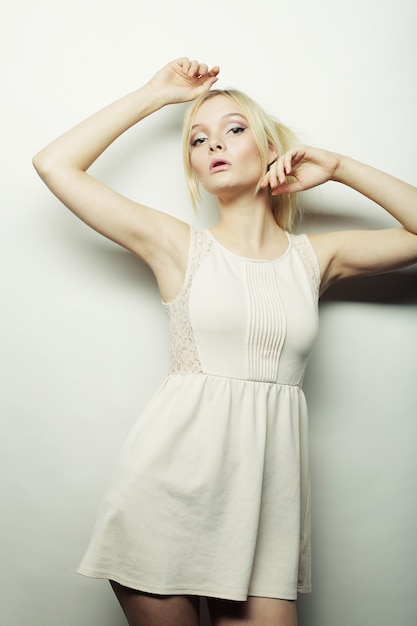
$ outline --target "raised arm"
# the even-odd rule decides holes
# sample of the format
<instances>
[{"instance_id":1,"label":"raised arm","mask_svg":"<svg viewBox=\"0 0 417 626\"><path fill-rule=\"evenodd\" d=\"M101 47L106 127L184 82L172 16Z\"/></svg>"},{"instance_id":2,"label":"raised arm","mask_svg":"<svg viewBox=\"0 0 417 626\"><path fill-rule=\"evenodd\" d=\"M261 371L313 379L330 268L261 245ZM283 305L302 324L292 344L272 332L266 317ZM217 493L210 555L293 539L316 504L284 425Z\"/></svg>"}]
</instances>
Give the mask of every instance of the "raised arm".
<instances>
[{"instance_id":1,"label":"raised arm","mask_svg":"<svg viewBox=\"0 0 417 626\"><path fill-rule=\"evenodd\" d=\"M210 71L207 65L181 58L170 63L160 70L145 85L96 113L49 144L34 157L33 164L41 178L55 195L72 211L94 229L140 256L157 272L159 266L169 258L175 259L178 242L188 231L186 225L172 217L128 199L87 174L87 169L120 135L144 118L168 104L190 101L211 88L217 78L219 67L214 67Z\"/></svg>"},{"instance_id":2,"label":"raised arm","mask_svg":"<svg viewBox=\"0 0 417 626\"><path fill-rule=\"evenodd\" d=\"M343 231L310 236L311 240L317 252L322 269L322 290L338 280L359 275L386 272L417 262L417 189L409 184L375 168L342 155L307 146L298 146L281 157L264 179L263 186L270 185L274 194L290 193L309 189L330 180L345 184L378 204L394 217L402 226L402 228L362 231ZM296 180L290 184L286 183L286 176L293 176Z\"/></svg>"}]
</instances>

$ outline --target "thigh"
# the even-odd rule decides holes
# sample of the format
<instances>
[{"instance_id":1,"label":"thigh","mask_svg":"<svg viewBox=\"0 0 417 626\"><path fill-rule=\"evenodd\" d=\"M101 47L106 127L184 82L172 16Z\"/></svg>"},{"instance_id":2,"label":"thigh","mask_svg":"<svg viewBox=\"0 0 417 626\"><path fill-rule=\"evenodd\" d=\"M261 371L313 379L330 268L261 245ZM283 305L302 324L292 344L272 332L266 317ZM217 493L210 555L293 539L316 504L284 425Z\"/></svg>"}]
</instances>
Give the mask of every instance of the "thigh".
<instances>
[{"instance_id":1,"label":"thigh","mask_svg":"<svg viewBox=\"0 0 417 626\"><path fill-rule=\"evenodd\" d=\"M212 626L297 626L297 620L296 603L293 601L270 598L249 597L247 601L241 602L229 601L211 598L207 598L207 602L212 622Z\"/></svg>"},{"instance_id":2,"label":"thigh","mask_svg":"<svg viewBox=\"0 0 417 626\"><path fill-rule=\"evenodd\" d=\"M110 581L113 589L127 619L129 626L199 626L199 598L190 596L162 596L140 592L123 586L113 581Z\"/></svg>"}]
</instances>

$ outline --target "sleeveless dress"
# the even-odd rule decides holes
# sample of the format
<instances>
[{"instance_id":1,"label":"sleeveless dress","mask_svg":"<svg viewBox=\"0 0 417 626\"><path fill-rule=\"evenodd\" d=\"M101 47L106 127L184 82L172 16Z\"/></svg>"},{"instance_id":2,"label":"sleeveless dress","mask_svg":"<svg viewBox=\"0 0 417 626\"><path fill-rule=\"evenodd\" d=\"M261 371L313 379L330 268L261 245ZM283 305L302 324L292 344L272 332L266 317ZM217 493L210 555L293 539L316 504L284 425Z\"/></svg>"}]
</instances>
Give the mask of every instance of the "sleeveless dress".
<instances>
[{"instance_id":1,"label":"sleeveless dress","mask_svg":"<svg viewBox=\"0 0 417 626\"><path fill-rule=\"evenodd\" d=\"M306 235L288 235L288 248L280 258L272 261L245 259L222 246L209 231L191 228L189 261L182 291L173 301L164 304L169 314L171 342L171 372L148 404L127 439L100 510L88 549L78 571L87 576L111 579L136 590L163 595L185 594L241 600L251 596L295 599L298 592L310 592L310 511L307 410L301 387L304 371L318 328L318 294L320 275L317 258Z\"/></svg>"}]
</instances>

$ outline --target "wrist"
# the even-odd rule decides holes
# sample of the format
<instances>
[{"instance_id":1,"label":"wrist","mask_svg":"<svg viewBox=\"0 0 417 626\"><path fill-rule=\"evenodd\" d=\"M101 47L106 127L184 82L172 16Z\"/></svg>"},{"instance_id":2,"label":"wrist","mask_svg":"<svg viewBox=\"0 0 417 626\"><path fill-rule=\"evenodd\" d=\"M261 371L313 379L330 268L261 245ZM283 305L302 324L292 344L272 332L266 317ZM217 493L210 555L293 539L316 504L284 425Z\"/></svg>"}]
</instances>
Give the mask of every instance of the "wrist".
<instances>
[{"instance_id":1,"label":"wrist","mask_svg":"<svg viewBox=\"0 0 417 626\"><path fill-rule=\"evenodd\" d=\"M141 102L145 104L146 108L148 108L150 112L156 111L168 104L169 104L168 98L167 98L161 93L153 87L150 81L139 88L136 92Z\"/></svg>"},{"instance_id":2,"label":"wrist","mask_svg":"<svg viewBox=\"0 0 417 626\"><path fill-rule=\"evenodd\" d=\"M153 84L153 80L151 78L142 88L147 95L147 97L151 103L152 102L155 107L155 110L163 107L167 105L172 104L179 102L179 100L175 100L172 95L172 94L167 91L162 90Z\"/></svg>"},{"instance_id":3,"label":"wrist","mask_svg":"<svg viewBox=\"0 0 417 626\"><path fill-rule=\"evenodd\" d=\"M343 155L335 154L337 161L333 174L331 178L332 181L346 184L349 177L348 175L349 169L349 162L352 160Z\"/></svg>"}]
</instances>

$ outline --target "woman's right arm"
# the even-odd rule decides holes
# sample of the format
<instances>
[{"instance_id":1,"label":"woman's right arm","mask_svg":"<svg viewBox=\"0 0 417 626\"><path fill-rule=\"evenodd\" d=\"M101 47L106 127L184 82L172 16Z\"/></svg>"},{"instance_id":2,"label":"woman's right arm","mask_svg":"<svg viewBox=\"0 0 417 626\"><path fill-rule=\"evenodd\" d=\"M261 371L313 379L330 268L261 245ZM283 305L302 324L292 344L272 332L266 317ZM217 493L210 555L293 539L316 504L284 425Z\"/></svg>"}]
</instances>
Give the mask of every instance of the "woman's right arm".
<instances>
[{"instance_id":1,"label":"woman's right arm","mask_svg":"<svg viewBox=\"0 0 417 626\"><path fill-rule=\"evenodd\" d=\"M38 153L33 159L34 166L41 178L57 198L87 224L105 236L137 254L155 270L162 262L175 255L173 247L178 246L178 239L184 237L186 225L179 220L129 199L90 176L87 171L91 164L122 134L142 119L168 104L190 101L211 88L217 79L218 67L209 70L206 65L183 58L170 63L155 74L151 80L142 87L99 111L55 140Z\"/></svg>"}]
</instances>

